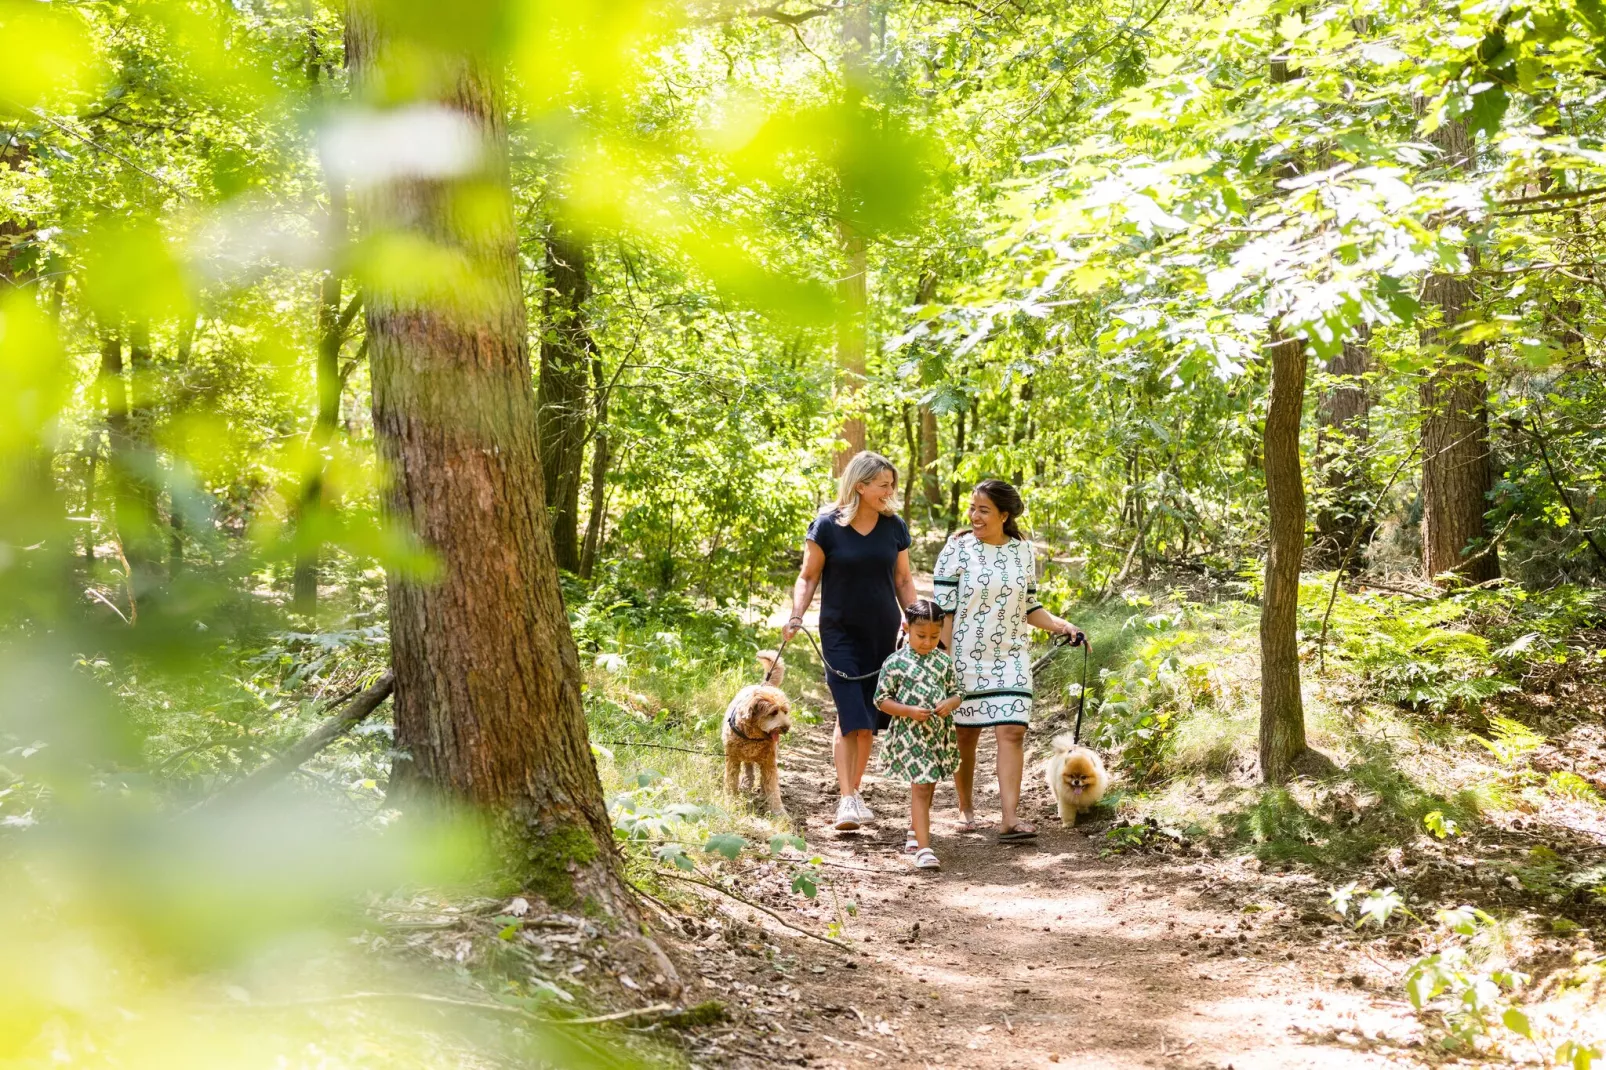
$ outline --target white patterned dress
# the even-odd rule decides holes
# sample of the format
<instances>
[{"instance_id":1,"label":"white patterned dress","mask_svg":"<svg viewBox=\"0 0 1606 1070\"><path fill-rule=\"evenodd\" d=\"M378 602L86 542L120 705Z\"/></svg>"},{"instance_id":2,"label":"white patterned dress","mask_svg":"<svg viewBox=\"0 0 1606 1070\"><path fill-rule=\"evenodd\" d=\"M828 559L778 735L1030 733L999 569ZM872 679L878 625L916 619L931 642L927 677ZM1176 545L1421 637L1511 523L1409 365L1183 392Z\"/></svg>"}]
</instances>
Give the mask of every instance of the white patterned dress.
<instances>
[{"instance_id":1,"label":"white patterned dress","mask_svg":"<svg viewBox=\"0 0 1606 1070\"><path fill-rule=\"evenodd\" d=\"M1030 725L1033 691L1029 651L1031 627L1025 618L1042 605L1037 599L1035 551L1029 542L1017 538L997 547L980 541L967 531L951 537L940 554L934 572L934 593L937 604L954 615L953 654L965 693L953 718L958 726Z\"/></svg>"}]
</instances>

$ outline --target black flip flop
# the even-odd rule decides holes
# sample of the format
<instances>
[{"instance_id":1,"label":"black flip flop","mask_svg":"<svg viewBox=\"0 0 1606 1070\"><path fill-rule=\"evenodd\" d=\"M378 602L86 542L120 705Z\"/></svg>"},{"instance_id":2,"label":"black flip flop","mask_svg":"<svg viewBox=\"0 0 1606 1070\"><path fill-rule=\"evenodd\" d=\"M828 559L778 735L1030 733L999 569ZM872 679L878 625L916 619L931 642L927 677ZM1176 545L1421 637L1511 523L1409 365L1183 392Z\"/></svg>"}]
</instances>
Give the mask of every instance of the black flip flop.
<instances>
[{"instance_id":1,"label":"black flip flop","mask_svg":"<svg viewBox=\"0 0 1606 1070\"><path fill-rule=\"evenodd\" d=\"M1028 831L1017 828L1006 831L1000 832L998 839L999 843L1009 843L1024 842L1034 840L1038 837L1038 832L1034 830Z\"/></svg>"}]
</instances>

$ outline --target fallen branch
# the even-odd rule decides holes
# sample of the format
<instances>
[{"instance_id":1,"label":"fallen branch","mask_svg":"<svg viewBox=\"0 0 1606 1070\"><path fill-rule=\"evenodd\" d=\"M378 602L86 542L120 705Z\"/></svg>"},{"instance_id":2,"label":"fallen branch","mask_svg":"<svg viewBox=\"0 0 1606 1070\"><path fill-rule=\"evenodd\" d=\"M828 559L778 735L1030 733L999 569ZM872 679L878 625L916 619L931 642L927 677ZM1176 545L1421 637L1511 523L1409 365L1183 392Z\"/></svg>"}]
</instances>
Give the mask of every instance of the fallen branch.
<instances>
[{"instance_id":1,"label":"fallen branch","mask_svg":"<svg viewBox=\"0 0 1606 1070\"><path fill-rule=\"evenodd\" d=\"M766 914L787 928L819 941L849 952L854 950L850 945L830 937L820 935L787 920L776 912L729 890L712 883L676 873L664 871L661 875L677 880L707 888L727 896L751 908Z\"/></svg>"},{"instance_id":2,"label":"fallen branch","mask_svg":"<svg viewBox=\"0 0 1606 1070\"><path fill-rule=\"evenodd\" d=\"M361 693L340 712L326 721L274 759L241 778L229 783L213 795L197 804L197 808L221 802L236 802L256 794L289 774L366 718L393 693L395 676L387 670L371 687Z\"/></svg>"}]
</instances>

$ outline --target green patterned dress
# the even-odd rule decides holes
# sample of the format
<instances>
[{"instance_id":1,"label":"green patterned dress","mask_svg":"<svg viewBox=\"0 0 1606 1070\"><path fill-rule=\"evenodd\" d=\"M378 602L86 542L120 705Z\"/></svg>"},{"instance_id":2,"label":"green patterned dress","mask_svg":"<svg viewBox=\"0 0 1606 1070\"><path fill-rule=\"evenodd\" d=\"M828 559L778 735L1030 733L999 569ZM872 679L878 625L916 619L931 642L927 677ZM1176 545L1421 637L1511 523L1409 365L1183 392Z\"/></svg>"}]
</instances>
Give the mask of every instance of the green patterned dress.
<instances>
[{"instance_id":1,"label":"green patterned dress","mask_svg":"<svg viewBox=\"0 0 1606 1070\"><path fill-rule=\"evenodd\" d=\"M912 783L936 783L952 776L959 764L959 753L952 715L928 718L924 723L905 717L893 717L886 736L882 758L887 775ZM882 665L875 695L876 704L887 698L912 706L931 709L961 692L959 676L951 657L940 649L918 656L906 645L890 655Z\"/></svg>"}]
</instances>

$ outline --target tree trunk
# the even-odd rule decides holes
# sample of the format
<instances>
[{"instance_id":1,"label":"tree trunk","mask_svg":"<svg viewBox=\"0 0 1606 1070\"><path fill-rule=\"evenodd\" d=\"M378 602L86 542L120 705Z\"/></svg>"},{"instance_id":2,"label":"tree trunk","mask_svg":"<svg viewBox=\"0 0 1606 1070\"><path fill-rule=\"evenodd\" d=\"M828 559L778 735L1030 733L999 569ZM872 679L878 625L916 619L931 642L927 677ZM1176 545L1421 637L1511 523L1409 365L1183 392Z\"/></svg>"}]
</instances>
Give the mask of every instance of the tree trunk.
<instances>
[{"instance_id":1,"label":"tree trunk","mask_svg":"<svg viewBox=\"0 0 1606 1070\"><path fill-rule=\"evenodd\" d=\"M918 409L919 464L924 497L933 513L942 507L942 493L938 470L939 430L936 415L929 405L919 404Z\"/></svg>"},{"instance_id":2,"label":"tree trunk","mask_svg":"<svg viewBox=\"0 0 1606 1070\"><path fill-rule=\"evenodd\" d=\"M502 842L501 853L530 890L559 905L594 897L606 908L629 911L581 704L581 671L561 598L537 455L537 424L507 161L506 112L498 88L484 67L469 59L441 56L438 105L453 109L479 132L487 161L477 173L441 180L395 179L358 197L368 234L394 234L447 249L474 269L474 285L422 295L379 288L365 294L376 437L391 480L386 505L432 552L437 571L430 577L393 572L388 576L397 751L391 784L404 802L445 799L474 805L491 818ZM356 2L348 10L347 53L357 87L378 90L387 39L373 11ZM405 46L414 50L434 43L414 39Z\"/></svg>"},{"instance_id":3,"label":"tree trunk","mask_svg":"<svg viewBox=\"0 0 1606 1070\"><path fill-rule=\"evenodd\" d=\"M100 360L96 383L104 408L112 506L110 512L111 528L127 568L126 583L131 622L137 621L138 609L148 577L144 567L136 564L142 544L142 531L149 522L141 507L141 498L136 485L136 452L131 431L129 390L125 369L122 338L116 329L103 325L101 329Z\"/></svg>"},{"instance_id":4,"label":"tree trunk","mask_svg":"<svg viewBox=\"0 0 1606 1070\"><path fill-rule=\"evenodd\" d=\"M185 499L195 485L194 470L186 457L174 456L171 460L174 475L167 481L169 530L168 535L168 573L170 578L177 577L184 571L185 533L185 512L194 505ZM181 371L189 367L197 325L195 318L187 318L180 330L175 352L175 364Z\"/></svg>"},{"instance_id":5,"label":"tree trunk","mask_svg":"<svg viewBox=\"0 0 1606 1070\"><path fill-rule=\"evenodd\" d=\"M1493 484L1487 409L1487 382L1483 368L1484 347L1457 344L1455 328L1468 319L1476 296L1470 279L1463 275L1436 274L1428 276L1423 289L1423 306L1439 309L1439 323L1421 329L1418 341L1424 350L1443 349L1444 359L1421 385L1423 466L1422 483L1423 511L1422 525L1424 570L1429 579L1453 572L1472 583L1499 577L1498 554L1488 543L1487 496ZM1464 123L1451 121L1440 127L1430 138L1451 166L1470 171L1476 146ZM1476 250L1468 247L1468 257L1476 267Z\"/></svg>"},{"instance_id":6,"label":"tree trunk","mask_svg":"<svg viewBox=\"0 0 1606 1070\"><path fill-rule=\"evenodd\" d=\"M1263 458L1268 504L1268 544L1260 625L1261 665L1261 705L1259 729L1259 757L1262 780L1270 785L1284 782L1293 770L1295 761L1306 751L1298 645L1298 600L1306 518L1306 506L1301 467L1300 432L1307 370L1304 338L1287 338L1275 331L1268 340L1271 366L1270 398L1263 433ZM1285 83L1299 77L1280 57L1271 63L1271 82ZM1285 177L1296 172L1291 165L1284 168Z\"/></svg>"},{"instance_id":7,"label":"tree trunk","mask_svg":"<svg viewBox=\"0 0 1606 1070\"><path fill-rule=\"evenodd\" d=\"M1359 571L1358 548L1365 543L1373 528L1370 504L1366 497L1364 452L1369 435L1370 390L1363 377L1370 369L1370 331L1363 328L1356 340L1345 342L1341 351L1329 360L1326 372L1339 381L1329 384L1318 403L1319 423L1315 464L1326 491L1326 500L1316 517L1317 536L1313 549L1316 561L1325 568Z\"/></svg>"},{"instance_id":8,"label":"tree trunk","mask_svg":"<svg viewBox=\"0 0 1606 1070\"><path fill-rule=\"evenodd\" d=\"M965 451L966 419L966 409L960 409L955 416L955 440L952 469L953 477L950 486L949 521L948 531L950 534L960 526L960 494L959 467Z\"/></svg>"},{"instance_id":9,"label":"tree trunk","mask_svg":"<svg viewBox=\"0 0 1606 1070\"><path fill-rule=\"evenodd\" d=\"M316 519L326 508L327 450L339 427L340 403L344 385L339 361L348 319L341 314L344 280L339 265L344 254L347 226L347 193L344 181L334 175L326 175L328 204L321 221L323 254L330 265L319 281L317 312L318 344L315 377L317 408L308 447L310 468L303 484L297 511L297 552L293 581L293 605L300 613L313 613L317 606L322 537ZM314 97L321 97L320 82L322 75L321 51L315 37L309 50L308 75Z\"/></svg>"},{"instance_id":10,"label":"tree trunk","mask_svg":"<svg viewBox=\"0 0 1606 1070\"><path fill-rule=\"evenodd\" d=\"M865 379L868 323L867 304L868 245L862 213L862 196L847 172L840 174L836 226L840 244L840 261L837 291L836 357L840 381L839 403L846 411L839 433L840 447L834 459L834 471L838 474L853 456L866 448L864 418L857 413L859 391ZM844 109L850 116L860 110L869 82L870 32L868 0L849 0L844 4L841 38L843 48L842 79Z\"/></svg>"},{"instance_id":11,"label":"tree trunk","mask_svg":"<svg viewBox=\"0 0 1606 1070\"><path fill-rule=\"evenodd\" d=\"M592 438L589 514L581 550L579 575L588 580L593 577L599 553L606 514L607 495L606 478L612 459L612 448L607 421L608 409L608 388L600 355L593 349L591 364L594 407L594 427Z\"/></svg>"},{"instance_id":12,"label":"tree trunk","mask_svg":"<svg viewBox=\"0 0 1606 1070\"><path fill-rule=\"evenodd\" d=\"M538 397L539 445L547 507L551 518L554 548L559 567L572 572L580 570L581 556L577 530L579 490L585 445L586 371L594 348L583 308L590 295L586 247L552 224L545 235L546 286L543 291L543 326Z\"/></svg>"},{"instance_id":13,"label":"tree trunk","mask_svg":"<svg viewBox=\"0 0 1606 1070\"><path fill-rule=\"evenodd\" d=\"M1306 516L1299 439L1306 369L1303 338L1273 338L1271 348L1271 391L1263 438L1263 446L1269 517L1269 534L1260 629L1261 659L1261 704L1259 751L1262 778L1265 783L1282 783L1291 772L1295 761L1306 749L1297 636L1298 598Z\"/></svg>"}]
</instances>

